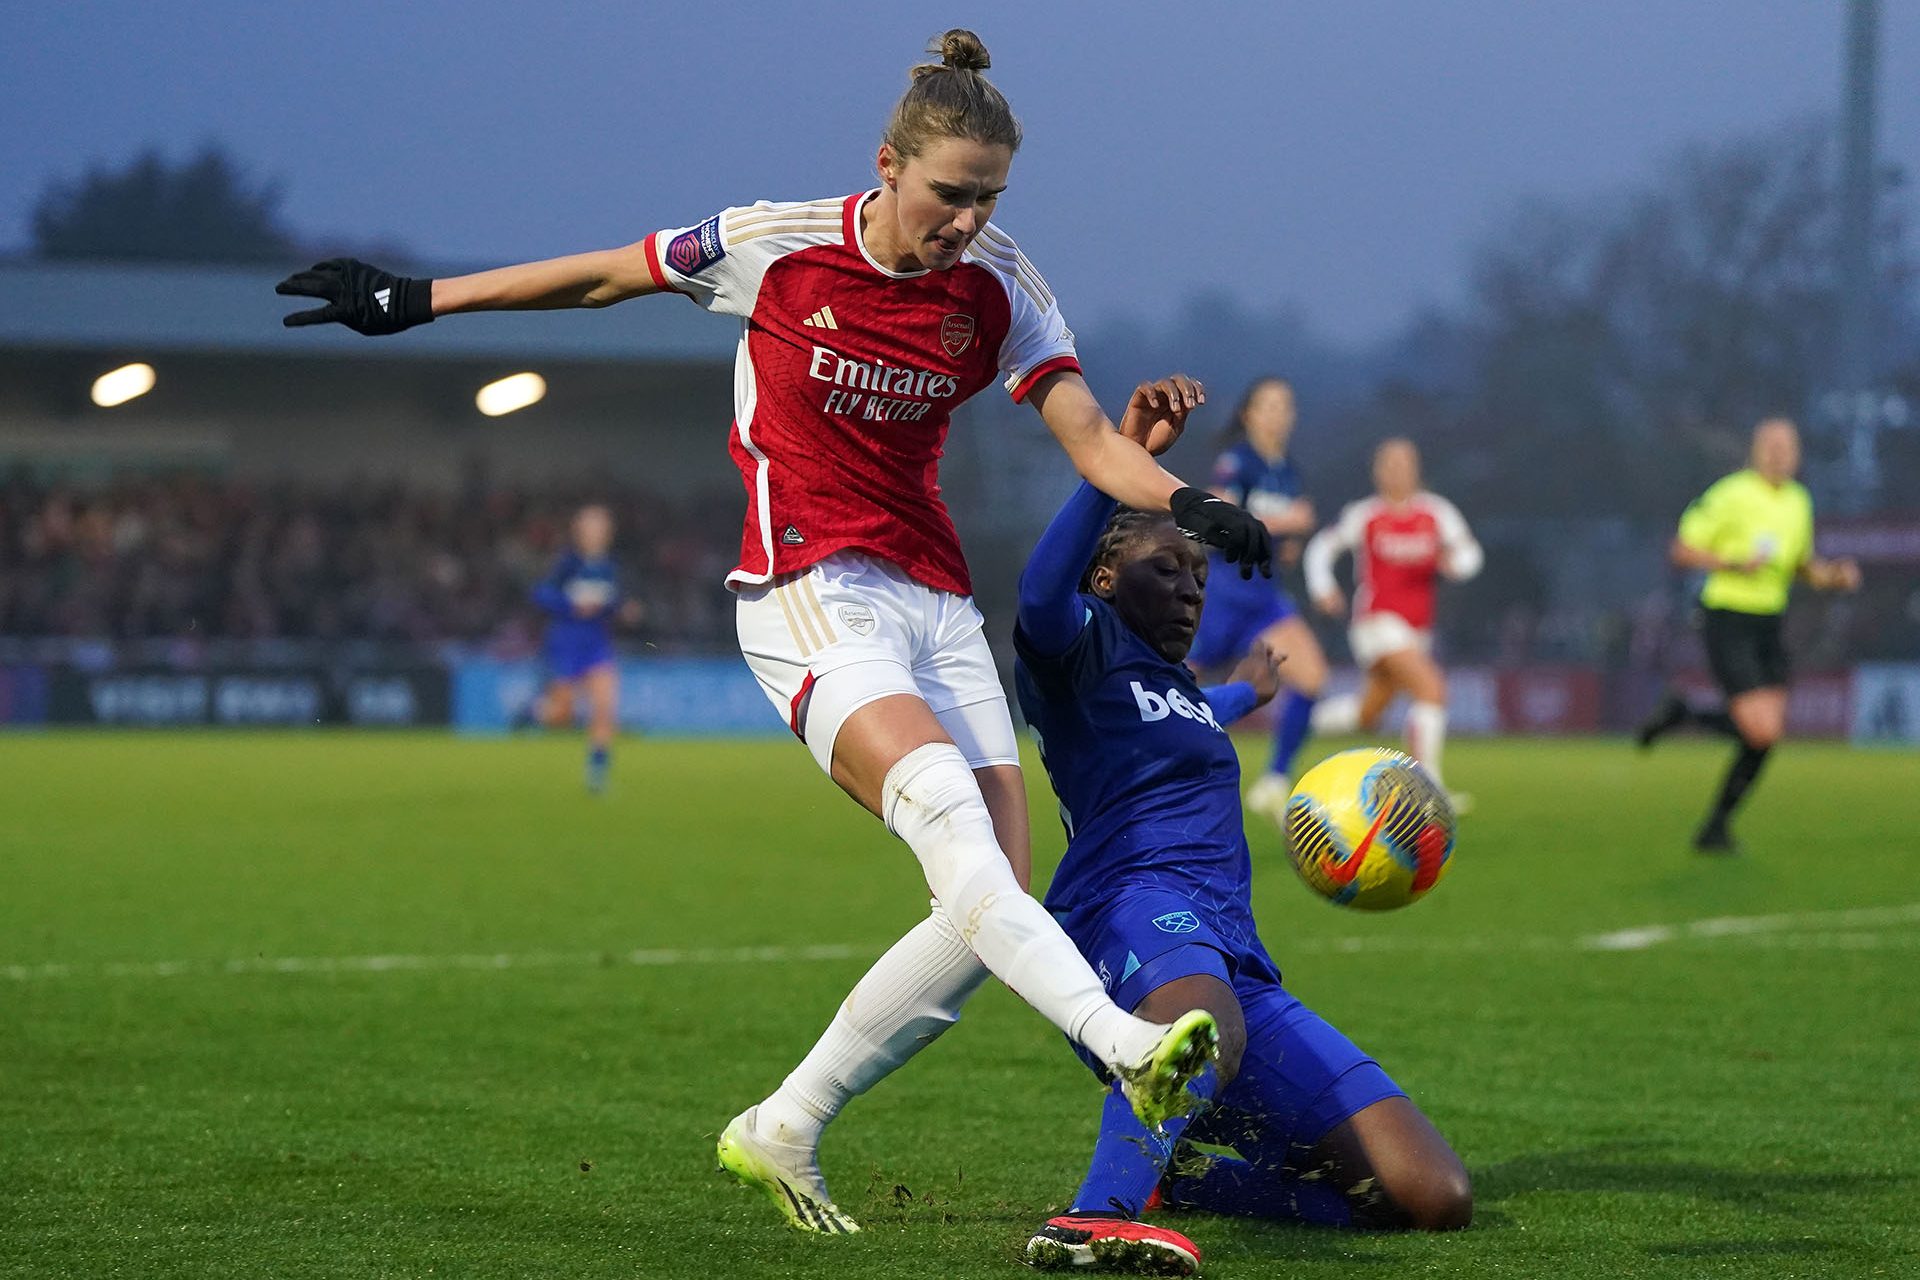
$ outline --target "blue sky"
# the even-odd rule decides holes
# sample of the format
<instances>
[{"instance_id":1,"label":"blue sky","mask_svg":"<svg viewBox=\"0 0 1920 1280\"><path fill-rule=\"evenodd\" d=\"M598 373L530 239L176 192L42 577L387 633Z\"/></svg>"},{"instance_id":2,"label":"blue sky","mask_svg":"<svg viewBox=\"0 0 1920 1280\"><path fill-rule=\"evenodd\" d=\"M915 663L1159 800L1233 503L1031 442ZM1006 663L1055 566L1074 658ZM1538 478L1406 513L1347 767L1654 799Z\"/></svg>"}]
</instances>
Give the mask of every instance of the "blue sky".
<instances>
[{"instance_id":1,"label":"blue sky","mask_svg":"<svg viewBox=\"0 0 1920 1280\"><path fill-rule=\"evenodd\" d=\"M852 191L867 182L877 132L927 36L954 23L979 30L1028 135L999 218L1046 274L1077 324L1125 310L1147 319L1198 289L1227 290L1254 306L1291 305L1336 338L1367 339L1459 289L1470 252L1521 195L1597 196L1643 176L1677 148L1836 108L1844 0L1347 0L1341 3L849 3L812 6L431 1L307 4L78 0L13 9L0 42L0 248L24 247L32 199L45 180L155 144L179 154L218 138L259 174L283 181L286 213L300 230L402 241L435 258L491 263L623 242L731 203ZM1888 160L1920 172L1920 0L1885 0L1881 140Z\"/></svg>"}]
</instances>

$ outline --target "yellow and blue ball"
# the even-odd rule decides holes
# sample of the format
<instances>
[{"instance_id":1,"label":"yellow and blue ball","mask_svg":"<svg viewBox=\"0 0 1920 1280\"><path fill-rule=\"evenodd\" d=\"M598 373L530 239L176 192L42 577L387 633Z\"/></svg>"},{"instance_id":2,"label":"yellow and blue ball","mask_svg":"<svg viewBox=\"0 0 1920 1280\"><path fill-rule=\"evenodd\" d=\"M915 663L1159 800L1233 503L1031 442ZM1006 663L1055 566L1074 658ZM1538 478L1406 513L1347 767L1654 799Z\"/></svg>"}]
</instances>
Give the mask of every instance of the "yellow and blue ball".
<instances>
[{"instance_id":1,"label":"yellow and blue ball","mask_svg":"<svg viewBox=\"0 0 1920 1280\"><path fill-rule=\"evenodd\" d=\"M1364 910L1387 910L1406 906L1431 891L1445 873L1455 845L1456 818L1447 795L1415 760L1401 752L1378 748L1359 748L1339 752L1310 769L1297 783L1286 809L1285 836L1289 859L1307 887L1336 904Z\"/></svg>"}]
</instances>

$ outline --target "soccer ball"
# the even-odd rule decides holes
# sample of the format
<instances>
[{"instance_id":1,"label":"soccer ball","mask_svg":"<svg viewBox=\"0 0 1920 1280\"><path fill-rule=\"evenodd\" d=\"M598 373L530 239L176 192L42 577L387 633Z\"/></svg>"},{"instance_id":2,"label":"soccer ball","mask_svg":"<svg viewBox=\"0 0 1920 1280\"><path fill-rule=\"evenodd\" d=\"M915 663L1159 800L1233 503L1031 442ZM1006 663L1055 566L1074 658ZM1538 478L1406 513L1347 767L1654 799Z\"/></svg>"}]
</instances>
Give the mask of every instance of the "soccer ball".
<instances>
[{"instance_id":1,"label":"soccer ball","mask_svg":"<svg viewBox=\"0 0 1920 1280\"><path fill-rule=\"evenodd\" d=\"M1287 804L1284 830L1288 855L1298 875L1311 889L1336 904L1367 910L1386 910L1406 906L1429 892L1444 874L1454 847L1457 821L1448 797L1417 762L1401 752L1379 748L1359 748L1339 752L1313 767L1300 779Z\"/></svg>"}]
</instances>

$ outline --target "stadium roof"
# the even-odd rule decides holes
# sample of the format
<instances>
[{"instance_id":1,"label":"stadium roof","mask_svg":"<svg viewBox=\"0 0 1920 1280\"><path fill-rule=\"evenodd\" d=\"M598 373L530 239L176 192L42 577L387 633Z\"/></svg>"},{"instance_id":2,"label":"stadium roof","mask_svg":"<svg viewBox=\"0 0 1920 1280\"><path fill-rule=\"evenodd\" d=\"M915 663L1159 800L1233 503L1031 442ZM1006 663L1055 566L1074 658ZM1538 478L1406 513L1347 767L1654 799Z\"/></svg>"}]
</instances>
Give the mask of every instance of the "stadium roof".
<instances>
[{"instance_id":1,"label":"stadium roof","mask_svg":"<svg viewBox=\"0 0 1920 1280\"><path fill-rule=\"evenodd\" d=\"M582 311L467 315L453 323L439 322L391 339L369 340L335 325L287 330L280 321L300 300L277 297L272 288L284 272L214 265L52 262L0 260L0 347L72 350L99 349L283 356L345 356L399 360L480 358L687 362L730 361L740 332L733 322L704 314L685 300L670 299L590 313Z\"/></svg>"}]
</instances>

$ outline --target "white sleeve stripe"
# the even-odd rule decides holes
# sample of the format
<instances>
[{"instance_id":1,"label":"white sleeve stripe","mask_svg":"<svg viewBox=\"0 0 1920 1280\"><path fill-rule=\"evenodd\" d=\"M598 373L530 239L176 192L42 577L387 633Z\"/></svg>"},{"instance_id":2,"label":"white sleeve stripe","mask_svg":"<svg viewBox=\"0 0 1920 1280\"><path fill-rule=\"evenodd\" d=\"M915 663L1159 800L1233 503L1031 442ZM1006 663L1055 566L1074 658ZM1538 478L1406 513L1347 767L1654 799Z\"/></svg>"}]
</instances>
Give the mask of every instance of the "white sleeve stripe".
<instances>
[{"instance_id":1,"label":"white sleeve stripe","mask_svg":"<svg viewBox=\"0 0 1920 1280\"><path fill-rule=\"evenodd\" d=\"M984 247L996 257L1007 260L1019 270L1030 276L1042 292L1048 292L1041 276L1011 237L990 224L981 231L976 243L984 243Z\"/></svg>"},{"instance_id":2,"label":"white sleeve stripe","mask_svg":"<svg viewBox=\"0 0 1920 1280\"><path fill-rule=\"evenodd\" d=\"M1055 299L1042 277L1012 241L989 226L983 229L975 244L993 264L1017 279L1027 293L1043 311L1055 307Z\"/></svg>"},{"instance_id":3,"label":"white sleeve stripe","mask_svg":"<svg viewBox=\"0 0 1920 1280\"><path fill-rule=\"evenodd\" d=\"M840 228L837 221L831 223L823 222L776 224L759 226L750 230L730 233L727 238L729 246L743 243L768 235L792 235L822 237L834 240L839 239Z\"/></svg>"},{"instance_id":4,"label":"white sleeve stripe","mask_svg":"<svg viewBox=\"0 0 1920 1280\"><path fill-rule=\"evenodd\" d=\"M984 264L995 270L998 274L1012 279L1042 313L1053 309L1055 302L1043 283L1030 270L1022 272L1016 262L988 252L980 255L985 260Z\"/></svg>"},{"instance_id":5,"label":"white sleeve stripe","mask_svg":"<svg viewBox=\"0 0 1920 1280\"><path fill-rule=\"evenodd\" d=\"M760 221L818 217L840 218L843 214L838 201L820 201L808 203L786 203L774 204L765 202L731 211L727 220L729 226L747 226Z\"/></svg>"},{"instance_id":6,"label":"white sleeve stripe","mask_svg":"<svg viewBox=\"0 0 1920 1280\"><path fill-rule=\"evenodd\" d=\"M839 226L842 220L838 215L813 214L800 211L768 217L745 219L729 219L726 224L729 235L737 235L767 227L780 225Z\"/></svg>"},{"instance_id":7,"label":"white sleeve stripe","mask_svg":"<svg viewBox=\"0 0 1920 1280\"><path fill-rule=\"evenodd\" d=\"M786 213L776 217L745 220L723 214L722 225L722 237L724 243L732 243L747 233L768 225L799 224L822 227L839 225L839 220L822 217L817 220L803 213Z\"/></svg>"}]
</instances>

